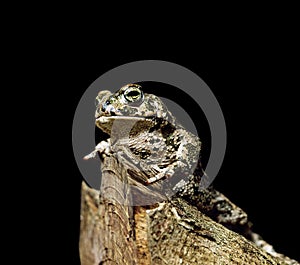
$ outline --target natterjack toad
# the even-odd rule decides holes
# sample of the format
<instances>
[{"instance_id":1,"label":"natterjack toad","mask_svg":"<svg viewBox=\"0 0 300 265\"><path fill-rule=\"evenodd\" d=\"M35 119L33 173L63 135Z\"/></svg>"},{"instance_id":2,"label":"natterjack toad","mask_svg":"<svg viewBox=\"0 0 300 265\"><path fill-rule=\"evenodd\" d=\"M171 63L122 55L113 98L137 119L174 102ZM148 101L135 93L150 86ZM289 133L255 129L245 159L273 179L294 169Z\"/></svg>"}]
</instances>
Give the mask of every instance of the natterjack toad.
<instances>
[{"instance_id":1,"label":"natterjack toad","mask_svg":"<svg viewBox=\"0 0 300 265\"><path fill-rule=\"evenodd\" d=\"M175 189L179 189L185 185L184 179L188 179L193 173L198 163L201 144L199 138L184 129L176 120L168 110L160 98L154 95L143 93L140 86L135 84L130 84L123 87L113 95L108 91L101 91L96 99L97 108L96 111L96 125L102 130L111 136L110 144L111 148L111 152L118 153L124 162L130 163L139 169L139 172L135 172L134 177L138 177L143 184L147 185L165 178L170 178L174 175L181 176L185 176ZM103 152L104 147L107 148L107 144L103 142L96 147L96 151ZM89 156L94 156L96 152L94 152Z\"/></svg>"}]
</instances>

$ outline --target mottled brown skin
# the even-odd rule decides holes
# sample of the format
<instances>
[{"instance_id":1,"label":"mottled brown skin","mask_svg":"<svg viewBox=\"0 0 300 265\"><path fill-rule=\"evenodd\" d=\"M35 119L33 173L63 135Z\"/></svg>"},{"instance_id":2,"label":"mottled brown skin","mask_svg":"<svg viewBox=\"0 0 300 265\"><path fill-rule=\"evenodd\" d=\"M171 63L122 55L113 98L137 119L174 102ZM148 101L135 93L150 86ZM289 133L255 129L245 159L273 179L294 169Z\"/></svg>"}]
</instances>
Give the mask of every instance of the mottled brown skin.
<instances>
[{"instance_id":1,"label":"mottled brown skin","mask_svg":"<svg viewBox=\"0 0 300 265\"><path fill-rule=\"evenodd\" d=\"M131 177L145 185L161 182L168 183L161 186L167 189L165 190L167 197L176 196L183 198L213 219L229 228L247 236L250 228L246 213L232 203L223 195L212 188L200 189L199 185L203 172L199 158L201 147L200 139L188 131L177 122L175 117L170 113L160 98L154 95L143 93L140 86L135 84L128 84L113 94L108 91L100 91L96 99L96 111L95 115L97 127L110 135L110 140L99 143L91 154L84 157L87 159L95 156L98 151L102 155L116 155L119 161L126 166Z\"/></svg>"},{"instance_id":2,"label":"mottled brown skin","mask_svg":"<svg viewBox=\"0 0 300 265\"><path fill-rule=\"evenodd\" d=\"M111 135L113 139L111 146L113 152L118 152L123 159L138 167L139 171L143 172L147 177L145 184L149 184L157 181L161 179L170 178L175 174L188 178L193 172L198 162L201 144L199 138L184 129L167 109L163 102L157 96L149 94L143 93L140 86L134 84L130 84L121 88L120 90L113 94L106 91L100 92L96 99L97 104L96 115L96 125L105 132ZM141 173L136 172L137 176Z\"/></svg>"}]
</instances>

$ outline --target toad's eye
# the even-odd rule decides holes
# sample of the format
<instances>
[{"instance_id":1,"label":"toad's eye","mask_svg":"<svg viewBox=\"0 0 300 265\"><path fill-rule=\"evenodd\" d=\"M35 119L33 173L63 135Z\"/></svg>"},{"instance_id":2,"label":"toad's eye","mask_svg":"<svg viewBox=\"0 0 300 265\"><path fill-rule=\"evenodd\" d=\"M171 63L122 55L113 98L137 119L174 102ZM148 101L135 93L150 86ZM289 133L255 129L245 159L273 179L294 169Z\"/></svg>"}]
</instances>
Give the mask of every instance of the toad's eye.
<instances>
[{"instance_id":1,"label":"toad's eye","mask_svg":"<svg viewBox=\"0 0 300 265\"><path fill-rule=\"evenodd\" d=\"M132 103L130 102L138 103L142 101L143 99L143 94L141 90L137 87L129 87L126 91L125 89L124 95L125 99L129 102Z\"/></svg>"}]
</instances>

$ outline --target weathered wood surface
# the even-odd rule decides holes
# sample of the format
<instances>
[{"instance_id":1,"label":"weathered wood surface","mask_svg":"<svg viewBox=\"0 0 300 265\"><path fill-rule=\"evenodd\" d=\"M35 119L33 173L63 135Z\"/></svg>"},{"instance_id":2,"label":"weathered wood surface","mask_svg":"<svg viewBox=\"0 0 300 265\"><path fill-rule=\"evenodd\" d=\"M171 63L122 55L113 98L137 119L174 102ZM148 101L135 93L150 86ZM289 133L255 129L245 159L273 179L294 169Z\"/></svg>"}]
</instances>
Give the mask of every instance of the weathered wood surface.
<instances>
[{"instance_id":1,"label":"weathered wood surface","mask_svg":"<svg viewBox=\"0 0 300 265\"><path fill-rule=\"evenodd\" d=\"M101 194L83 184L82 189L81 216L80 251L81 263L89 265L99 264L103 265L118 264L130 265L136 263L135 251L131 228L130 220L132 220L132 207L129 207L131 198L130 197L129 188L127 184L126 174L122 170L115 159L105 159L102 165L102 173Z\"/></svg>"},{"instance_id":2,"label":"weathered wood surface","mask_svg":"<svg viewBox=\"0 0 300 265\"><path fill-rule=\"evenodd\" d=\"M82 190L80 247L81 265L106 264L133 264L142 265L151 264L155 265L202 264L300 264L276 252L271 255L253 243L236 233L215 222L182 199L175 199L171 201L165 201L150 207L136 206L129 207L132 199L126 173L121 168L114 159L105 159L102 168L102 177L101 194L89 188L83 183Z\"/></svg>"}]
</instances>

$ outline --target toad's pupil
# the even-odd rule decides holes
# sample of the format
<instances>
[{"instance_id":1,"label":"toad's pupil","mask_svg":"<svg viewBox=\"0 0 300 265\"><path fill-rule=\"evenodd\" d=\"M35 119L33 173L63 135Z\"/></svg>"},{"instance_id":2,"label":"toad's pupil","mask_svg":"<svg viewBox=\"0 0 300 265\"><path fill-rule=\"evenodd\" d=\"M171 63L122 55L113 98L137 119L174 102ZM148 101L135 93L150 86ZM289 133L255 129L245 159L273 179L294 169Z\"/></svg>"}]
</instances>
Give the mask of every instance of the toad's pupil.
<instances>
[{"instance_id":1,"label":"toad's pupil","mask_svg":"<svg viewBox=\"0 0 300 265\"><path fill-rule=\"evenodd\" d=\"M138 91L131 91L127 93L126 96L129 97L133 98L134 99L138 98L140 94Z\"/></svg>"}]
</instances>

